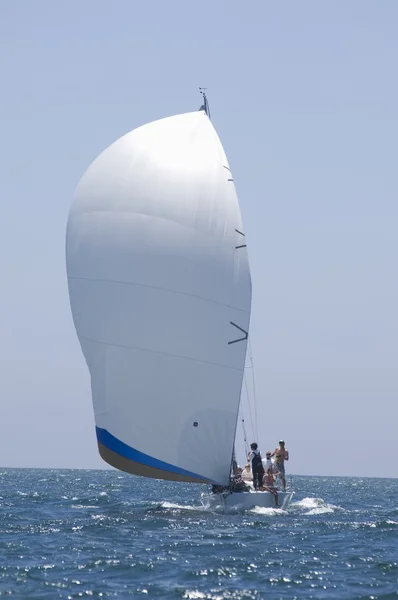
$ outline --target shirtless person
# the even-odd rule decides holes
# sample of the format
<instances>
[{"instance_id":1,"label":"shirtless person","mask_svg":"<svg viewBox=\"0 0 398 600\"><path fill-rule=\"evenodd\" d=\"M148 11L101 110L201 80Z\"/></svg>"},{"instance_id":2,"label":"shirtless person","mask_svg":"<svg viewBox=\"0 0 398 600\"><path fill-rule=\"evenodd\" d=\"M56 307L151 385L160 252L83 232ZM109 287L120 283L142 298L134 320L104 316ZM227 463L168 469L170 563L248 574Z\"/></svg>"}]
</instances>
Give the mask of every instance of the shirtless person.
<instances>
[{"instance_id":1,"label":"shirtless person","mask_svg":"<svg viewBox=\"0 0 398 600\"><path fill-rule=\"evenodd\" d=\"M275 485L275 480L277 473L274 473L272 467L270 467L265 474L263 478L263 490L268 491L274 495L275 503L276 506L280 506L278 502L278 493L277 489Z\"/></svg>"},{"instance_id":2,"label":"shirtless person","mask_svg":"<svg viewBox=\"0 0 398 600\"><path fill-rule=\"evenodd\" d=\"M285 444L284 440L279 440L279 447L275 449L271 456L275 456L275 466L277 470L280 474L282 480L283 490L285 493L286 489L285 471L284 462L289 460L289 451L285 448Z\"/></svg>"}]
</instances>

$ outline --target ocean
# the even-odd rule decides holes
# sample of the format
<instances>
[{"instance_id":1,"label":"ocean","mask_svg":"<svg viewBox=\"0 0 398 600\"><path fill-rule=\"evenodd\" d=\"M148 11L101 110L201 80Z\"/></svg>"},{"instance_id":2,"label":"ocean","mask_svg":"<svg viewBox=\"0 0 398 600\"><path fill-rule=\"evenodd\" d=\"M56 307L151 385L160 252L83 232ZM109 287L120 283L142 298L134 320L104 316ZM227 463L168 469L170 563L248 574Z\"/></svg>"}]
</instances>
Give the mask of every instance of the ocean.
<instances>
[{"instance_id":1,"label":"ocean","mask_svg":"<svg viewBox=\"0 0 398 600\"><path fill-rule=\"evenodd\" d=\"M204 486L172 483L140 478L110 470L0 469L0 596L16 599L141 598L220 600L256 599L398 599L398 479L312 477L294 476L293 482L296 492L292 505L286 512L276 509L255 509L244 513L216 514L207 512L200 506L200 495Z\"/></svg>"}]
</instances>

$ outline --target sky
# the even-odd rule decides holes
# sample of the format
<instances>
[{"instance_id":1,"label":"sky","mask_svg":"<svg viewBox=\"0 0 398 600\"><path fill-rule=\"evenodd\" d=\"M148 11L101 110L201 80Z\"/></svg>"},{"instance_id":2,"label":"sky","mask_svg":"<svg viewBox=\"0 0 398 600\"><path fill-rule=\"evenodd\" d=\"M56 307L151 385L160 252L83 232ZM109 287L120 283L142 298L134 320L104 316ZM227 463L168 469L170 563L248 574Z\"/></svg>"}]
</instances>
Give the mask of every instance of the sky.
<instances>
[{"instance_id":1,"label":"sky","mask_svg":"<svg viewBox=\"0 0 398 600\"><path fill-rule=\"evenodd\" d=\"M213 121L232 167L243 216L253 281L253 301L250 336L255 375L258 439L262 451L275 447L282 436L290 453L289 471L296 474L398 477L398 250L397 153L398 127L397 36L398 4L395 0L335 2L312 0L277 2L200 1L70 0L0 2L0 203L0 336L2 418L0 422L0 465L10 467L106 468L97 451L88 371L77 339L70 311L65 268L65 230L72 194L83 172L101 151L123 134L149 121L200 108L199 86L207 86Z\"/></svg>"}]
</instances>

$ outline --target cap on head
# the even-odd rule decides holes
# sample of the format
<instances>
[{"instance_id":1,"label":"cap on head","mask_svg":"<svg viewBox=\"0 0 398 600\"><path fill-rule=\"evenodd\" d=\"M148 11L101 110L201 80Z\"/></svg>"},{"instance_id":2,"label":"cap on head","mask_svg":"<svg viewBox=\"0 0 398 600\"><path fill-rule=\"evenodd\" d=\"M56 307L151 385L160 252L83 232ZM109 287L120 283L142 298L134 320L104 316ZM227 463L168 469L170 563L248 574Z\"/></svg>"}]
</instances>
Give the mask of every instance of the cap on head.
<instances>
[{"instance_id":1,"label":"cap on head","mask_svg":"<svg viewBox=\"0 0 398 600\"><path fill-rule=\"evenodd\" d=\"M283 440L279 440L279 444L285 444L285 441Z\"/></svg>"}]
</instances>

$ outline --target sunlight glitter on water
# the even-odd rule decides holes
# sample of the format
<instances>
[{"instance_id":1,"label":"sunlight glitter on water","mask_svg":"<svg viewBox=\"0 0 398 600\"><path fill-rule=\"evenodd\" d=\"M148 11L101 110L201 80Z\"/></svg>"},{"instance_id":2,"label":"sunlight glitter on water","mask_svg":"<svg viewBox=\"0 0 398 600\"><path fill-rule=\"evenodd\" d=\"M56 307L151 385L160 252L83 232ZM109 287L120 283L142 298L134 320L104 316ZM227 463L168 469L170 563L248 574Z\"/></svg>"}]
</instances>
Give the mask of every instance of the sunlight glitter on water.
<instances>
[{"instance_id":1,"label":"sunlight glitter on water","mask_svg":"<svg viewBox=\"0 0 398 600\"><path fill-rule=\"evenodd\" d=\"M339 486L333 478L296 478L302 493L287 510L256 508L246 512L227 514L206 511L200 504L201 487L120 476L117 472L6 470L7 475L0 479L3 498L0 502L0 591L17 598L30 599L77 598L81 597L122 598L149 597L163 600L188 598L223 599L298 599L320 598L339 600L397 597L398 551L397 544L398 514L395 499L398 495L398 482L387 481L388 493L384 505L377 501L383 488L383 481L370 480L363 486L354 486L351 478L339 479Z\"/></svg>"}]
</instances>

